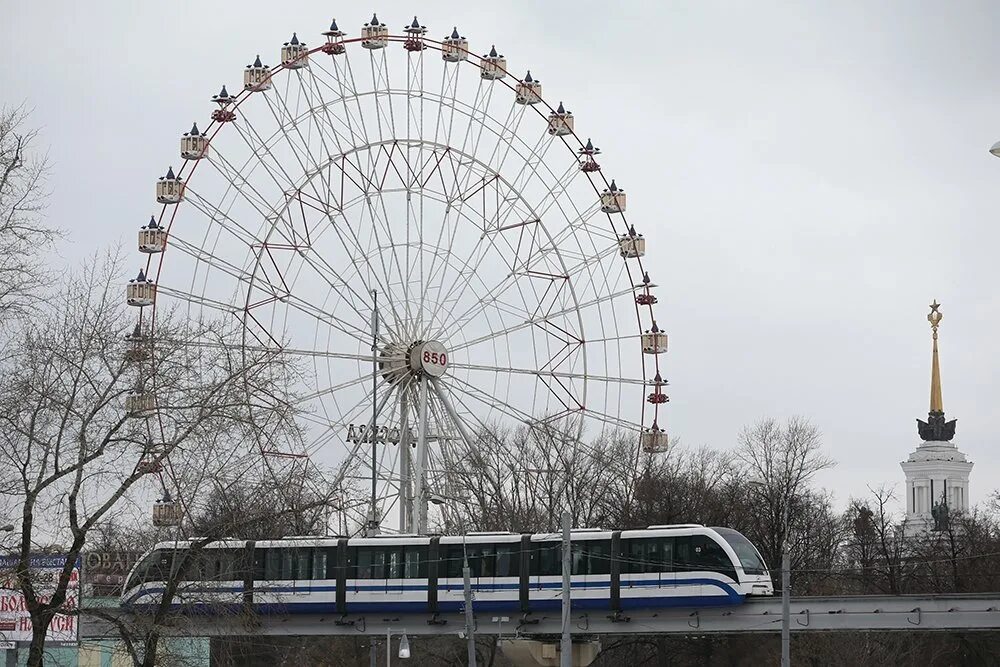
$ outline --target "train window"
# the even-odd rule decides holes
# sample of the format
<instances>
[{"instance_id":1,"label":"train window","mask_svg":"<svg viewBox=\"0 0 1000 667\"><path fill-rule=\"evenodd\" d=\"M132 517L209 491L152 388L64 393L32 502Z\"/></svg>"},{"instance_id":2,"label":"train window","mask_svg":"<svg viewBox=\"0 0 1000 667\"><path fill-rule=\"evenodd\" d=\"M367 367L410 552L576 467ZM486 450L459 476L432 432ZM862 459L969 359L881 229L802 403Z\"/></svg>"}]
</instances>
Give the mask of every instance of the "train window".
<instances>
[{"instance_id":1,"label":"train window","mask_svg":"<svg viewBox=\"0 0 1000 667\"><path fill-rule=\"evenodd\" d=\"M675 560L675 567L678 572L687 572L698 569L695 559L692 544L691 542L692 538L688 536L674 538Z\"/></svg>"},{"instance_id":2,"label":"train window","mask_svg":"<svg viewBox=\"0 0 1000 667\"><path fill-rule=\"evenodd\" d=\"M469 566L471 578L477 579L481 576L482 568L482 560L480 550L480 545L466 545L466 556Z\"/></svg>"},{"instance_id":3,"label":"train window","mask_svg":"<svg viewBox=\"0 0 1000 667\"><path fill-rule=\"evenodd\" d=\"M294 558L294 549L282 548L279 550L280 556L281 567L279 579L288 580L294 579L294 567L295 563Z\"/></svg>"},{"instance_id":4,"label":"train window","mask_svg":"<svg viewBox=\"0 0 1000 667\"><path fill-rule=\"evenodd\" d=\"M651 573L665 573L674 571L677 558L675 554L676 545L675 540L683 538L659 537L657 538L649 538L629 539L625 548L625 553L627 572L632 574Z\"/></svg>"},{"instance_id":5,"label":"train window","mask_svg":"<svg viewBox=\"0 0 1000 667\"><path fill-rule=\"evenodd\" d=\"M131 588L144 582L163 581L167 580L171 573L173 566L174 556L172 552L161 551L157 550L146 556L140 563L130 579L127 587Z\"/></svg>"},{"instance_id":6,"label":"train window","mask_svg":"<svg viewBox=\"0 0 1000 667\"><path fill-rule=\"evenodd\" d=\"M561 547L560 543L546 542L536 544L532 553L531 564L531 575L548 576L559 575L561 572Z\"/></svg>"},{"instance_id":7,"label":"train window","mask_svg":"<svg viewBox=\"0 0 1000 667\"><path fill-rule=\"evenodd\" d=\"M441 550L445 555L445 566L444 570L446 578L461 578L463 575L464 545L460 544L447 545L447 548Z\"/></svg>"},{"instance_id":8,"label":"train window","mask_svg":"<svg viewBox=\"0 0 1000 667\"><path fill-rule=\"evenodd\" d=\"M212 562L212 570L211 575L214 580L225 581L230 580L232 576L233 564L231 555L226 553L225 550L212 549L209 557Z\"/></svg>"},{"instance_id":9,"label":"train window","mask_svg":"<svg viewBox=\"0 0 1000 667\"><path fill-rule=\"evenodd\" d=\"M356 578L361 579L382 579L386 578L386 555L384 549L380 547L359 547L357 551L356 570Z\"/></svg>"},{"instance_id":10,"label":"train window","mask_svg":"<svg viewBox=\"0 0 1000 667\"><path fill-rule=\"evenodd\" d=\"M587 575L588 565L587 561L588 555L585 544L577 543L573 543L571 550L571 571L573 575Z\"/></svg>"},{"instance_id":11,"label":"train window","mask_svg":"<svg viewBox=\"0 0 1000 667\"><path fill-rule=\"evenodd\" d=\"M266 578L266 555L269 550L260 548L254 548L253 555L253 576L254 580L261 580Z\"/></svg>"},{"instance_id":12,"label":"train window","mask_svg":"<svg viewBox=\"0 0 1000 667\"><path fill-rule=\"evenodd\" d=\"M281 558L280 549L276 548L271 548L266 550L265 567L265 573L264 578L268 580L276 580L281 579Z\"/></svg>"},{"instance_id":13,"label":"train window","mask_svg":"<svg viewBox=\"0 0 1000 667\"><path fill-rule=\"evenodd\" d=\"M609 540L595 540L593 541L585 541L574 545L574 553L578 548L586 556L585 568L579 573L591 575L605 575L610 573L610 564L611 544ZM574 559L574 574L577 574L576 569L576 562Z\"/></svg>"},{"instance_id":14,"label":"train window","mask_svg":"<svg viewBox=\"0 0 1000 667\"><path fill-rule=\"evenodd\" d=\"M468 560L471 578L515 577L519 574L519 551L517 545L505 544L456 544L446 546L445 555L446 565L443 571L445 576L451 578L459 578L463 576L462 572L464 561Z\"/></svg>"},{"instance_id":15,"label":"train window","mask_svg":"<svg viewBox=\"0 0 1000 667\"><path fill-rule=\"evenodd\" d=\"M177 566L179 569L178 575L181 581L197 581L205 579L206 562L200 553L190 551L186 551L178 555L178 561Z\"/></svg>"},{"instance_id":16,"label":"train window","mask_svg":"<svg viewBox=\"0 0 1000 667\"><path fill-rule=\"evenodd\" d=\"M478 562L478 568L477 577L486 577L490 578L495 576L495 563L496 559L495 546L491 544L479 544L476 549L476 554Z\"/></svg>"},{"instance_id":17,"label":"train window","mask_svg":"<svg viewBox=\"0 0 1000 667\"><path fill-rule=\"evenodd\" d=\"M404 572L403 576L406 578L427 578L427 570L428 550L427 546L418 545L420 546L406 546L404 549Z\"/></svg>"},{"instance_id":18,"label":"train window","mask_svg":"<svg viewBox=\"0 0 1000 667\"><path fill-rule=\"evenodd\" d=\"M710 571L725 574L735 580L736 576L734 567L728 556L719 544L709 537L704 535L693 535L695 536L676 538L677 560L678 571Z\"/></svg>"},{"instance_id":19,"label":"train window","mask_svg":"<svg viewBox=\"0 0 1000 667\"><path fill-rule=\"evenodd\" d=\"M298 580L307 580L311 578L312 574L312 569L311 564L312 558L312 550L306 547L301 547L290 550L294 553L295 568L293 574L293 579Z\"/></svg>"},{"instance_id":20,"label":"train window","mask_svg":"<svg viewBox=\"0 0 1000 667\"><path fill-rule=\"evenodd\" d=\"M386 578L395 579L403 578L403 552L402 547L386 550L385 562L386 564Z\"/></svg>"},{"instance_id":21,"label":"train window","mask_svg":"<svg viewBox=\"0 0 1000 667\"><path fill-rule=\"evenodd\" d=\"M740 533L734 530L726 528L715 528L716 531L726 540L735 552L740 561L745 573L749 575L763 575L767 574L767 569L757 550L747 538Z\"/></svg>"},{"instance_id":22,"label":"train window","mask_svg":"<svg viewBox=\"0 0 1000 667\"><path fill-rule=\"evenodd\" d=\"M328 553L326 548L313 548L312 553L312 566L311 579L316 580L327 579L326 575L328 566L327 561Z\"/></svg>"},{"instance_id":23,"label":"train window","mask_svg":"<svg viewBox=\"0 0 1000 667\"><path fill-rule=\"evenodd\" d=\"M327 568L325 578L332 580L336 580L341 569L336 547L326 547L325 550L327 554L326 559Z\"/></svg>"},{"instance_id":24,"label":"train window","mask_svg":"<svg viewBox=\"0 0 1000 667\"><path fill-rule=\"evenodd\" d=\"M517 549L517 545L507 544L496 545L496 560L495 577L515 577L519 576L519 571L520 553Z\"/></svg>"}]
</instances>

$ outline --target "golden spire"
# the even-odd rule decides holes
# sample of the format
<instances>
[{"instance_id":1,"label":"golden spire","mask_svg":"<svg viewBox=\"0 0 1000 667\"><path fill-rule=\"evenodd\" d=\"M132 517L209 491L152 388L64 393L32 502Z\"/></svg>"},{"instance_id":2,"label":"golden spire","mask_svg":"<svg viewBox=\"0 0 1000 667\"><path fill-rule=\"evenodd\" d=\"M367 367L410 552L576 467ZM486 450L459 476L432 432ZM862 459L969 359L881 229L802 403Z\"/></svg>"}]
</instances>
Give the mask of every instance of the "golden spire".
<instances>
[{"instance_id":1,"label":"golden spire","mask_svg":"<svg viewBox=\"0 0 1000 667\"><path fill-rule=\"evenodd\" d=\"M933 342L932 351L932 369L931 376L930 409L930 413L943 413L943 404L939 363L938 344L938 328L943 316L939 310L940 305L936 300L930 305L931 311L927 317L932 329L932 338Z\"/></svg>"}]
</instances>

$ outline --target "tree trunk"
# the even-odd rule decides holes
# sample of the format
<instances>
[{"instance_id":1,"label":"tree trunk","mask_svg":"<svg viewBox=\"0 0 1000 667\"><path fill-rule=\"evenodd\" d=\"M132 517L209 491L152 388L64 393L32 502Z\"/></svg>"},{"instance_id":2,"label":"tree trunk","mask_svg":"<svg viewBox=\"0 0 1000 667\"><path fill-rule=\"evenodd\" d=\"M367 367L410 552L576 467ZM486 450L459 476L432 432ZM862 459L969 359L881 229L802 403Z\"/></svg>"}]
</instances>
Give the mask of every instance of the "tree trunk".
<instances>
[{"instance_id":1,"label":"tree trunk","mask_svg":"<svg viewBox=\"0 0 1000 667\"><path fill-rule=\"evenodd\" d=\"M32 611L30 615L32 623L32 638L30 643L26 665L29 667L42 667L43 663L46 635L47 631L52 619L52 615L39 611Z\"/></svg>"},{"instance_id":2,"label":"tree trunk","mask_svg":"<svg viewBox=\"0 0 1000 667\"><path fill-rule=\"evenodd\" d=\"M150 632L144 644L144 653L142 659L141 667L155 667L156 656L157 652L159 637L159 633L154 630Z\"/></svg>"}]
</instances>

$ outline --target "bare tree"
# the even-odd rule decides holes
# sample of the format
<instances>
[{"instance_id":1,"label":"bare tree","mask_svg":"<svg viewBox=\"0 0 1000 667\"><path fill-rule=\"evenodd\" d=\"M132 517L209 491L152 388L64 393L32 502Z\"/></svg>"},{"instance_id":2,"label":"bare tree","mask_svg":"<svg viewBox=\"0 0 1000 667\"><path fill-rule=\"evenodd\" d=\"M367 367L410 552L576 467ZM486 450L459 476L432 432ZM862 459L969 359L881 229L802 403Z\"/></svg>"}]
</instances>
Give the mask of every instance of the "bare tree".
<instances>
[{"instance_id":1,"label":"bare tree","mask_svg":"<svg viewBox=\"0 0 1000 667\"><path fill-rule=\"evenodd\" d=\"M876 592L896 594L903 592L902 576L904 559L908 546L899 520L892 510L894 496L890 487L883 486L869 489L872 495L869 499L853 500L844 518L847 538L844 548L845 564L860 587L859 593L872 593Z\"/></svg>"},{"instance_id":2,"label":"bare tree","mask_svg":"<svg viewBox=\"0 0 1000 667\"><path fill-rule=\"evenodd\" d=\"M281 359L272 353L249 354L224 346L191 346L188 341L223 334L222 324L176 324L165 314L159 319L158 337L147 362L138 364L126 352L123 334L131 330L121 292L122 281L115 258L89 264L78 274L61 281L61 289L42 312L17 327L0 366L0 487L20 518L15 579L25 599L33 626L28 665L41 665L46 632L55 617L66 612L67 592L74 565L91 531L115 510L143 500L143 480L156 471L167 471L191 456L223 462L232 459L256 423L249 414L256 410L270 410L285 371ZM30 555L46 544L58 544L65 563L52 591L40 592L30 567ZM177 482L198 474L182 467ZM268 386L268 396L258 396L253 387ZM129 404L126 399L143 396L143 401Z\"/></svg>"},{"instance_id":3,"label":"bare tree","mask_svg":"<svg viewBox=\"0 0 1000 667\"><path fill-rule=\"evenodd\" d=\"M38 152L38 131L26 127L29 113L23 106L15 107L0 107L0 323L25 315L41 296L41 290L49 274L43 260L43 255L57 236L57 231L43 223L42 216L46 199L45 180L47 173L47 156Z\"/></svg>"},{"instance_id":4,"label":"bare tree","mask_svg":"<svg viewBox=\"0 0 1000 667\"><path fill-rule=\"evenodd\" d=\"M754 524L752 534L759 541L758 546L771 563L779 562L784 542L797 523L795 505L804 510L809 505L800 503L809 483L816 473L833 466L835 462L821 451L821 435L818 428L804 418L794 417L783 424L772 418L763 419L744 428L739 435L736 455L743 468L743 474L757 489L749 492L757 509L753 517Z\"/></svg>"}]
</instances>

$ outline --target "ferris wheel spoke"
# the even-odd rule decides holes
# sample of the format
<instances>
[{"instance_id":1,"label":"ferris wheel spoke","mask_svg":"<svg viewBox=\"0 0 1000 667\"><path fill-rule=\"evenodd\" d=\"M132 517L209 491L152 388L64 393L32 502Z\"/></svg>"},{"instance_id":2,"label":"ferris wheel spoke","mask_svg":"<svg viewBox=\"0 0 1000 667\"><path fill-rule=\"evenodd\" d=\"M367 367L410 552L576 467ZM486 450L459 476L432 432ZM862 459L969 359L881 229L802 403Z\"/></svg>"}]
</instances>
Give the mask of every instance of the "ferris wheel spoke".
<instances>
[{"instance_id":1,"label":"ferris wheel spoke","mask_svg":"<svg viewBox=\"0 0 1000 667\"><path fill-rule=\"evenodd\" d=\"M386 49L369 50L370 69L374 95L376 123L380 142L385 140L385 130L390 130L391 136L396 137L395 122L390 93L391 88L389 80L389 75L386 57ZM384 111L379 103L379 96L381 92L388 102L388 114Z\"/></svg>"},{"instance_id":2,"label":"ferris wheel spoke","mask_svg":"<svg viewBox=\"0 0 1000 667\"><path fill-rule=\"evenodd\" d=\"M284 246L295 247L305 240L298 237L294 228L294 222L284 218L254 185L233 166L229 163L221 153L217 153L209 162L220 176L227 182L232 191L238 194L240 198L256 211L262 220L270 224L275 233L279 235ZM219 206L202 197L201 204L206 216L220 224L224 221L229 224L236 224L230 215ZM262 236L246 230L253 238L251 245L258 248L266 243L270 234ZM278 219L282 221L291 235L286 235L281 226L277 224ZM280 186L276 176L272 175L276 184Z\"/></svg>"},{"instance_id":3,"label":"ferris wheel spoke","mask_svg":"<svg viewBox=\"0 0 1000 667\"><path fill-rule=\"evenodd\" d=\"M455 320L454 311L460 301L456 298L444 319L449 330L457 325L460 330L472 318L484 312L487 307L496 307L501 297L511 288L517 289L522 296L522 301L525 305L525 320L535 320L539 313L545 310L544 302L549 301L548 311L560 304L558 299L565 299L561 294L563 288L568 286L569 277L562 260L549 239L537 240L544 230L538 223L530 226L530 236L526 247L524 242L525 226L518 229L519 239L516 249L504 238L508 248L512 250L511 270L488 295L473 302L472 315L464 315ZM523 291L525 282L529 285L533 298L531 307L524 298ZM549 255L557 255L558 266L543 260ZM518 259L525 246L527 255L523 260ZM539 283L546 286L539 294ZM557 284L558 288L553 291L552 287ZM466 286L462 286L460 294L464 291Z\"/></svg>"},{"instance_id":4,"label":"ferris wheel spoke","mask_svg":"<svg viewBox=\"0 0 1000 667\"><path fill-rule=\"evenodd\" d=\"M359 292L353 281L337 272L321 254L314 252L310 249L299 253L300 259L332 289L342 297L350 296L350 299L344 298L344 302L348 304L361 321L367 319L371 316L362 312L361 307L368 306L368 290L364 293Z\"/></svg>"},{"instance_id":5,"label":"ferris wheel spoke","mask_svg":"<svg viewBox=\"0 0 1000 667\"><path fill-rule=\"evenodd\" d=\"M238 307L234 307L233 303L227 303L165 285L159 284L157 287L157 293L173 297L194 304L204 306L224 314L238 316L242 309Z\"/></svg>"},{"instance_id":6,"label":"ferris wheel spoke","mask_svg":"<svg viewBox=\"0 0 1000 667\"><path fill-rule=\"evenodd\" d=\"M264 346L242 345L241 349L248 353L261 354L271 354L287 356L333 359L360 362L371 362L371 354L350 353L325 350L316 350L296 348L281 346ZM194 340L183 340L165 336L158 336L157 339L175 345L208 349L229 349L230 345L198 339ZM395 357L384 357L388 359Z\"/></svg>"},{"instance_id":7,"label":"ferris wheel spoke","mask_svg":"<svg viewBox=\"0 0 1000 667\"><path fill-rule=\"evenodd\" d=\"M595 221L599 213L599 205L595 204L580 214L568 220L566 225L553 236L553 241L556 245L571 241L579 243L576 239L578 235L586 234L594 243L601 242L617 245L619 235L605 224L598 224L601 222L599 218Z\"/></svg>"},{"instance_id":8,"label":"ferris wheel spoke","mask_svg":"<svg viewBox=\"0 0 1000 667\"><path fill-rule=\"evenodd\" d=\"M243 268L235 265L228 261L215 255L211 251L200 246L194 245L179 237L171 238L171 246L194 260L217 269L244 284L250 284L253 276Z\"/></svg>"},{"instance_id":9,"label":"ferris wheel spoke","mask_svg":"<svg viewBox=\"0 0 1000 667\"><path fill-rule=\"evenodd\" d=\"M436 143L451 144L451 135L453 128L460 72L464 69L457 63L445 63L442 72L439 97L441 101L436 105L437 111L434 125L435 129L434 139Z\"/></svg>"},{"instance_id":10,"label":"ferris wheel spoke","mask_svg":"<svg viewBox=\"0 0 1000 667\"><path fill-rule=\"evenodd\" d=\"M475 99L469 116L470 120L466 127L461 146L458 151L459 155L469 155L467 148L472 135L473 121L478 114L485 114L492 98L493 86L486 85L480 80ZM455 178L452 189L445 194L448 200L446 215L454 206L461 214L468 199L468 194L461 194L468 191L473 172L471 168L466 170L463 179ZM481 140L484 123L478 123L479 131L474 142L471 155L475 155L480 140ZM457 223L452 234L452 244L457 233ZM442 289L443 283L439 288L438 294L443 295ZM430 317L432 321L436 312ZM453 170L456 166L452 162Z\"/></svg>"},{"instance_id":11,"label":"ferris wheel spoke","mask_svg":"<svg viewBox=\"0 0 1000 667\"><path fill-rule=\"evenodd\" d=\"M355 387L364 382L371 381L373 375L369 372L352 379L322 388L307 394L295 398L291 403L293 404L305 403L330 394L334 394L343 390Z\"/></svg>"},{"instance_id":12,"label":"ferris wheel spoke","mask_svg":"<svg viewBox=\"0 0 1000 667\"><path fill-rule=\"evenodd\" d=\"M315 172L322 178L323 172L316 157L310 147L312 143L307 136L303 134L302 124L311 121L315 122L315 113L309 112L303 113L291 110L288 97L276 92L274 96L280 105L280 109L270 102L270 98L266 96L267 105L278 126L282 129L281 135L284 139L286 144L294 155L303 173ZM299 84L298 91L300 96L304 95L305 87L302 83L302 74L298 73L297 80ZM313 185L314 194L318 199L322 199L319 193ZM324 183L324 190L329 191L329 184ZM322 137L323 133L317 135Z\"/></svg>"},{"instance_id":13,"label":"ferris wheel spoke","mask_svg":"<svg viewBox=\"0 0 1000 667\"><path fill-rule=\"evenodd\" d=\"M526 278L531 285L532 293L536 298L535 302L540 304L542 297L535 289L535 285L531 283L533 279L551 280L562 277L532 271L527 268L533 257L544 254L533 249L537 246L535 241L540 228L538 223L530 224L530 239L527 245L528 257L518 263L518 256L524 246L522 242L526 228L515 230L520 238L516 248L504 239L508 250L513 252L510 262L509 271L500 282L483 297L473 302L472 309L482 312L487 306L495 306L501 297L511 289L523 290ZM454 290L458 290L457 295L453 297L451 306L442 317L442 328L451 328L456 322L454 312L472 281L465 274L464 266L446 294L455 294ZM497 247L495 239L501 236L497 233L483 236L490 239L490 249L503 256L503 250ZM484 250L480 255L476 263L471 269L469 276L478 276L479 268L487 254ZM523 316L529 320L538 308L531 308L525 303ZM457 321L463 325L469 320L461 318Z\"/></svg>"},{"instance_id":14,"label":"ferris wheel spoke","mask_svg":"<svg viewBox=\"0 0 1000 667\"><path fill-rule=\"evenodd\" d=\"M491 409L499 412L522 423L529 425L538 421L537 416L514 406L486 392L469 382L455 376L450 376L448 382L440 383L447 388L460 389L462 394ZM464 403L461 398L457 398L460 403Z\"/></svg>"},{"instance_id":15,"label":"ferris wheel spoke","mask_svg":"<svg viewBox=\"0 0 1000 667\"><path fill-rule=\"evenodd\" d=\"M557 317L566 316L583 309L596 306L606 302L634 292L634 287L603 295L585 303L558 311L549 313L543 317L538 317L514 324L508 329L493 332L449 348L452 353L486 342L489 342L499 337L506 336L529 327L544 323ZM587 338L579 342L585 344L607 341L617 341L640 337L638 335L621 336L598 339Z\"/></svg>"},{"instance_id":16,"label":"ferris wheel spoke","mask_svg":"<svg viewBox=\"0 0 1000 667\"><path fill-rule=\"evenodd\" d=\"M286 99L276 92L275 97L289 119L283 124L280 118L280 112L271 101L270 97L264 96L267 106L279 127L285 130L279 134L284 139L284 143L290 150L303 173L317 173L322 180L323 171L320 167L318 162L309 149L309 143L299 126L299 117L292 113L288 106ZM324 200L317 188L313 179L308 179L307 183L317 200ZM288 129L291 129L298 138L302 145L297 145ZM327 183L324 189L328 194L330 189Z\"/></svg>"},{"instance_id":17,"label":"ferris wheel spoke","mask_svg":"<svg viewBox=\"0 0 1000 667\"><path fill-rule=\"evenodd\" d=\"M381 292L387 296L392 295L388 284L378 278L385 275L384 262L382 268L370 264L371 244L364 246L357 232L351 224L337 225L337 218L345 216L341 209L332 209L317 199L310 203L310 207L321 211L330 223L318 232L322 234L326 229L332 229L336 238L340 243L351 262L357 276L365 282L366 293L374 287L379 287ZM338 284L348 287L348 291L364 302L363 298L344 276L335 271L324 261L318 263L312 259L318 256L299 247L299 256L316 272L323 276L325 270L335 277ZM360 256L368 267L364 271L357 261ZM339 169L343 170L343 166L334 161L333 164ZM319 238L314 238L310 248ZM354 243L348 243L346 238L350 239ZM397 312L395 318L400 319ZM347 219L343 218L344 222L348 223Z\"/></svg>"},{"instance_id":18,"label":"ferris wheel spoke","mask_svg":"<svg viewBox=\"0 0 1000 667\"><path fill-rule=\"evenodd\" d=\"M313 67L305 68L305 74L300 75L300 83L310 111L307 115L308 120L316 131L321 145L321 155L326 156L343 153L345 149L344 140L330 116L329 107L320 87L317 83L317 77L313 71ZM329 183L326 187L329 195ZM327 142L332 139L332 146Z\"/></svg>"},{"instance_id":19,"label":"ferris wheel spoke","mask_svg":"<svg viewBox=\"0 0 1000 667\"><path fill-rule=\"evenodd\" d=\"M502 173L504 165L518 139L517 131L527 111L527 105L522 105L512 102L505 120L501 125L498 140L494 145L493 153L487 162L495 173Z\"/></svg>"},{"instance_id":20,"label":"ferris wheel spoke","mask_svg":"<svg viewBox=\"0 0 1000 667\"><path fill-rule=\"evenodd\" d=\"M339 318L333 314L325 311L292 293L281 296L281 301L290 307L350 337L355 341L364 345L371 345L371 333Z\"/></svg>"},{"instance_id":21,"label":"ferris wheel spoke","mask_svg":"<svg viewBox=\"0 0 1000 667\"><path fill-rule=\"evenodd\" d=\"M527 375L532 376L542 376L569 380L590 381L614 384L625 384L647 386L648 382L643 379L606 376L583 373L577 373L553 370L544 370L475 364L449 362L449 369L461 369L494 373Z\"/></svg>"},{"instance_id":22,"label":"ferris wheel spoke","mask_svg":"<svg viewBox=\"0 0 1000 667\"><path fill-rule=\"evenodd\" d=\"M269 343L275 347L281 347L281 342L272 336L247 309L233 306L231 302L222 302L205 296L159 284L157 288L158 294L174 297L190 304L211 309L226 315L233 316L239 324L243 326L244 330L252 336L260 346L268 347ZM258 328L260 333L264 334L267 340L258 335ZM257 328L251 327L250 319Z\"/></svg>"},{"instance_id":23,"label":"ferris wheel spoke","mask_svg":"<svg viewBox=\"0 0 1000 667\"><path fill-rule=\"evenodd\" d=\"M530 183L544 180L544 175L539 172L540 167L549 165L545 160L551 147L557 144L556 138L548 133L546 129L542 129L539 138L529 150L520 168L510 181L515 191L521 191Z\"/></svg>"},{"instance_id":24,"label":"ferris wheel spoke","mask_svg":"<svg viewBox=\"0 0 1000 667\"><path fill-rule=\"evenodd\" d=\"M332 86L324 79L316 75L316 69L309 67L309 73L312 78L317 93L320 97L327 125L339 140L339 152L343 153L353 146L368 144L367 133L361 129L363 125L363 116L360 112L356 115L350 101L358 102L358 90L345 88L347 79L346 64L342 65L338 58L332 58L332 72L324 67L321 63L317 63L317 68L325 74L327 78L337 82L337 87ZM324 89L336 96L331 102L327 103L322 93ZM337 114L331 112L332 106L338 106L342 112ZM345 129L348 136L343 135Z\"/></svg>"},{"instance_id":25,"label":"ferris wheel spoke","mask_svg":"<svg viewBox=\"0 0 1000 667\"><path fill-rule=\"evenodd\" d=\"M620 249L617 243L599 249L595 248L595 252L591 254L580 253L579 255L567 257L567 259L576 260L576 263L568 265L567 275L574 276L584 274L586 270L592 267L596 264L600 264L601 260L616 257L620 255Z\"/></svg>"},{"instance_id":26,"label":"ferris wheel spoke","mask_svg":"<svg viewBox=\"0 0 1000 667\"><path fill-rule=\"evenodd\" d=\"M194 188L188 187L185 191L186 201L211 222L216 224L244 246L251 248L257 238L254 233L221 210L217 206L201 196Z\"/></svg>"},{"instance_id":27,"label":"ferris wheel spoke","mask_svg":"<svg viewBox=\"0 0 1000 667\"><path fill-rule=\"evenodd\" d=\"M515 248L503 234L489 234L484 231L478 242L473 246L447 291L444 286L445 272L441 271L441 280L437 289L439 300L431 319L436 319L445 303L449 301L452 305L445 310L442 316L443 325L438 325L444 328L451 319L453 312L464 296L466 291L473 283L476 277L481 284L480 269L481 265L492 252L494 257L505 257L504 250L498 246L497 239L502 240L508 250L513 254L513 258L504 261L513 267L517 256L521 250L521 243ZM524 228L512 229L518 233L519 237L523 237ZM509 274L501 281L505 283L516 276ZM529 222L533 232L537 232L537 225L533 222ZM475 263L469 266L474 256L476 256ZM530 313L526 307L526 317ZM488 241L484 247L483 241ZM534 285L530 287L534 292ZM538 297L537 291L533 294Z\"/></svg>"},{"instance_id":28,"label":"ferris wheel spoke","mask_svg":"<svg viewBox=\"0 0 1000 667\"><path fill-rule=\"evenodd\" d=\"M241 186L250 189L250 193L240 192L241 196L257 209L271 209L273 204L258 190L249 179L251 164L259 166L279 191L286 192L294 189L294 179L274 153L270 145L275 139L266 140L248 118L242 118L233 123L234 131L248 149L250 154L241 168L231 163L221 151L217 150L209 154L209 160L231 184L235 190L241 191ZM257 197L256 201L248 196L252 194ZM227 167L223 172L222 166Z\"/></svg>"}]
</instances>

